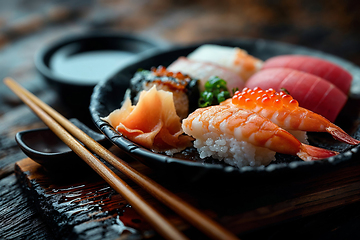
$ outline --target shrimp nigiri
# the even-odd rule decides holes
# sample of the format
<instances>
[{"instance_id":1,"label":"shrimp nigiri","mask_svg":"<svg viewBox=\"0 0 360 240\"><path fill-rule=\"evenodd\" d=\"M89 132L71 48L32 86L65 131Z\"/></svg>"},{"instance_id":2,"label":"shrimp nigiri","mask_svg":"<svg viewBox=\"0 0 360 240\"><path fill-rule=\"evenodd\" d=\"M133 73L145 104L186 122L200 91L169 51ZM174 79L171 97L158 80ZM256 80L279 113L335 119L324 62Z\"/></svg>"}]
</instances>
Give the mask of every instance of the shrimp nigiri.
<instances>
[{"instance_id":1,"label":"shrimp nigiri","mask_svg":"<svg viewBox=\"0 0 360 240\"><path fill-rule=\"evenodd\" d=\"M247 165L253 166L266 165L275 159L275 152L286 154L296 155L305 161L309 161L321 159L333 156L339 153L315 147L299 142L295 137L266 118L261 116L256 113L249 110L240 109L231 105L217 105L198 109L192 113L183 121L182 126L185 133L195 138L194 146L197 148L201 158L212 156L216 159L223 160L227 163L241 167Z\"/></svg>"},{"instance_id":2,"label":"shrimp nigiri","mask_svg":"<svg viewBox=\"0 0 360 240\"><path fill-rule=\"evenodd\" d=\"M336 139L352 145L356 145L360 143L360 141L353 138L339 127L320 115L299 106L298 102L289 95L282 91L279 93L272 89L264 90L257 88L252 89L244 88L242 92L238 91L235 93L232 99L228 99L226 103L222 104L227 104L231 103L242 109L247 109L257 113L262 116L267 118L280 127L287 130L296 130L314 132L328 132Z\"/></svg>"}]
</instances>

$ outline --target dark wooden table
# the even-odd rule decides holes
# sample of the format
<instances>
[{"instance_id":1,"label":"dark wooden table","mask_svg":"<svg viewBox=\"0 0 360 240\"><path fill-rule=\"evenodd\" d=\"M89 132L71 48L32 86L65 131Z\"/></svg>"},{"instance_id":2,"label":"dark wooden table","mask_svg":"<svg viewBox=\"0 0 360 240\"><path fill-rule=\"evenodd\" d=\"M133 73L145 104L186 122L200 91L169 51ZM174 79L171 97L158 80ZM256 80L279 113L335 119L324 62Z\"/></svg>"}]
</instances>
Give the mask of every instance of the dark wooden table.
<instances>
[{"instance_id":1,"label":"dark wooden table","mask_svg":"<svg viewBox=\"0 0 360 240\"><path fill-rule=\"evenodd\" d=\"M333 54L360 65L360 33L359 29L360 19L360 2L335 0L331 1L322 0L318 1L268 1L264 0L252 1L165 1L161 0L147 1L143 0L133 1L45 1L41 0L27 1L14 0L12 1L0 1L0 79L9 76L15 79L26 88L69 118L74 117L81 117L63 104L56 92L47 85L36 72L33 59L36 52L46 45L59 38L75 33L107 29L123 31L176 44L183 44L223 38L260 38L280 41L305 46ZM15 163L26 157L17 146L14 137L17 132L22 130L43 127L43 123L7 89L1 81L0 89L0 239L55 239L59 236L51 230L22 187L14 172ZM306 216L259 228L239 235L243 239L277 239L281 238L294 239L360 239L360 202L354 201Z\"/></svg>"}]
</instances>

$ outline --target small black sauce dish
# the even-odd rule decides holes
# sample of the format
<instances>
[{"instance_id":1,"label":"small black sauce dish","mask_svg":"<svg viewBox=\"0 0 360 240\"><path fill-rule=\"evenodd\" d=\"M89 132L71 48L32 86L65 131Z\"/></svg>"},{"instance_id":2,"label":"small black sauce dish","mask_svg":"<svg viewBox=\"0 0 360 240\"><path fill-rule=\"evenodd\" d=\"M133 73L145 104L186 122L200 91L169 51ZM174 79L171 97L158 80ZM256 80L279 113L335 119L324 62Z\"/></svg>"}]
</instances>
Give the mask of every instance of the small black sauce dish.
<instances>
[{"instance_id":1,"label":"small black sauce dish","mask_svg":"<svg viewBox=\"0 0 360 240\"><path fill-rule=\"evenodd\" d=\"M15 137L17 143L21 150L30 158L44 167L48 171L52 172L65 170L68 171L79 169L81 166L82 170L88 166L64 143L48 128L43 128L41 129L35 129L18 132ZM106 147L108 147L112 145L103 134L95 132L87 127L77 119L70 119L71 122L96 141Z\"/></svg>"},{"instance_id":2,"label":"small black sauce dish","mask_svg":"<svg viewBox=\"0 0 360 240\"><path fill-rule=\"evenodd\" d=\"M59 40L49 45L38 51L35 57L35 64L36 68L42 77L58 92L60 100L76 114L73 116L83 121L81 116L88 115L88 109L90 97L94 86L102 80L110 77L118 71L118 69L146 53L150 53L161 47L166 47L167 43L144 38L126 33L114 32L90 32L87 33L69 36Z\"/></svg>"}]
</instances>

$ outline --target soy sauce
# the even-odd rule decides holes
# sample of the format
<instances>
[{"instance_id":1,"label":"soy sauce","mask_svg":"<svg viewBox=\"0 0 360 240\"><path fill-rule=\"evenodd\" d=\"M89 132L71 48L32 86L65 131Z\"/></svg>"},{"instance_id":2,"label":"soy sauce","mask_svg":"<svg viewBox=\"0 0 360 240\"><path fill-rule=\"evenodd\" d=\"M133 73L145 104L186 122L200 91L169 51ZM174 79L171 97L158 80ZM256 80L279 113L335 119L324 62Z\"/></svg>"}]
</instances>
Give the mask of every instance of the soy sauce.
<instances>
[{"instance_id":1,"label":"soy sauce","mask_svg":"<svg viewBox=\"0 0 360 240\"><path fill-rule=\"evenodd\" d=\"M99 50L79 52L77 51L78 45L70 45L65 47L56 53L50 62L50 66L56 75L67 81L74 81L79 84L90 85L94 85L104 79L111 77L120 67L126 63L135 55L134 53L118 50Z\"/></svg>"}]
</instances>

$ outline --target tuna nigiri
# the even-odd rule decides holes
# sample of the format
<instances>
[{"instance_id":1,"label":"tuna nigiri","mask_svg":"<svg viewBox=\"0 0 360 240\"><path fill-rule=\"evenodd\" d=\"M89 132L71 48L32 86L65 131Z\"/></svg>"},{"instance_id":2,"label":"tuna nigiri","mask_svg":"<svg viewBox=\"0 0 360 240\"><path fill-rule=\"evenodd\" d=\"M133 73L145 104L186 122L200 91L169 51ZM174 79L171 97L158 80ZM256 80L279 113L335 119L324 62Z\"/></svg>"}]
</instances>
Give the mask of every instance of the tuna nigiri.
<instances>
[{"instance_id":1,"label":"tuna nigiri","mask_svg":"<svg viewBox=\"0 0 360 240\"><path fill-rule=\"evenodd\" d=\"M318 58L310 56L298 55L283 55L279 56L273 57L264 62L262 69L275 68L289 68L309 73L315 75L324 79L328 81L338 87L344 94L348 94L351 85L352 79L351 74L344 69L337 65L331 62Z\"/></svg>"},{"instance_id":2,"label":"tuna nigiri","mask_svg":"<svg viewBox=\"0 0 360 240\"><path fill-rule=\"evenodd\" d=\"M233 88L237 88L242 89L245 84L244 80L237 74L230 70L226 68L213 63L198 61L194 60L190 60L185 57L180 57L168 67L168 71L177 72L181 72L189 75L193 78L196 78L200 80L200 84L199 86L200 90L204 91L204 86L206 82L209 78L213 76L217 76L223 79L226 79L227 83L228 91L229 89L230 93Z\"/></svg>"},{"instance_id":3,"label":"tuna nigiri","mask_svg":"<svg viewBox=\"0 0 360 240\"><path fill-rule=\"evenodd\" d=\"M198 109L183 120L182 126L185 133L195 138L194 146L197 148L201 158L212 156L217 159L223 160L229 164L241 167L247 165L253 166L266 165L275 159L275 152L286 154L297 155L303 160L308 161L322 159L339 154L333 151L327 150L300 143L295 137L266 118L259 115L251 111L237 108L230 105L217 105Z\"/></svg>"},{"instance_id":4,"label":"tuna nigiri","mask_svg":"<svg viewBox=\"0 0 360 240\"><path fill-rule=\"evenodd\" d=\"M291 96L282 91L279 93L272 89L264 90L260 88L250 89L246 88L241 91L237 91L234 95L232 99L226 100L229 102L242 109L250 110L257 113L262 116L267 118L280 127L289 130L296 130L314 132L328 132L336 139L349 144L355 145L360 143L360 141L355 139L350 136L339 127L320 115L299 106L298 102Z\"/></svg>"},{"instance_id":5,"label":"tuna nigiri","mask_svg":"<svg viewBox=\"0 0 360 240\"><path fill-rule=\"evenodd\" d=\"M290 93L292 97L296 99L301 107L308 109L323 116L332 122L333 122L347 101L347 96L334 85L317 76L292 69L284 68L268 68L260 71L254 75L247 81L245 86L252 89L256 87L259 87L263 89L267 89L272 88L279 92L283 87Z\"/></svg>"}]
</instances>

